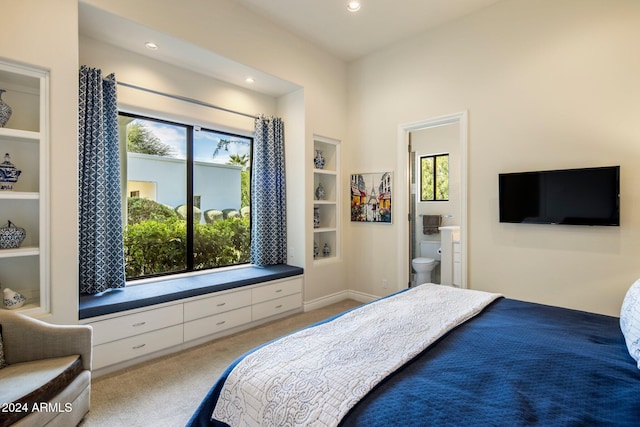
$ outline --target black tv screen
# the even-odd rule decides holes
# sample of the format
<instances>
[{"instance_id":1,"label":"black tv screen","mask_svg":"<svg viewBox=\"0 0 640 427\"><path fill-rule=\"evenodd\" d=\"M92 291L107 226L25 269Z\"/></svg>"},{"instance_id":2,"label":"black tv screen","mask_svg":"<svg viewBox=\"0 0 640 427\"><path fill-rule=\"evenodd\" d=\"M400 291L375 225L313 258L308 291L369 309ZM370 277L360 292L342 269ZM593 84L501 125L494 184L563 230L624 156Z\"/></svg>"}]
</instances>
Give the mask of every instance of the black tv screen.
<instances>
[{"instance_id":1,"label":"black tv screen","mask_svg":"<svg viewBox=\"0 0 640 427\"><path fill-rule=\"evenodd\" d=\"M526 172L499 174L499 212L500 222L510 223L557 224L588 225L619 226L620 166Z\"/></svg>"}]
</instances>

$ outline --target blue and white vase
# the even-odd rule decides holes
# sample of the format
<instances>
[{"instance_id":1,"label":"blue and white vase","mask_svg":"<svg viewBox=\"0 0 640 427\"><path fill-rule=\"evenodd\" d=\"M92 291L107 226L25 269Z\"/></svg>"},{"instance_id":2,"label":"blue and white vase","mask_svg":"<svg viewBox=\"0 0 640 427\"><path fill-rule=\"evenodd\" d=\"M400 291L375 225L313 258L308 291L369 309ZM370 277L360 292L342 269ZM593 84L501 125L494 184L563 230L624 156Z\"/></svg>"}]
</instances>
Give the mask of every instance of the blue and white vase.
<instances>
[{"instance_id":1,"label":"blue and white vase","mask_svg":"<svg viewBox=\"0 0 640 427\"><path fill-rule=\"evenodd\" d=\"M319 207L314 207L313 224L314 228L319 228L320 226L320 212Z\"/></svg>"},{"instance_id":2,"label":"blue and white vase","mask_svg":"<svg viewBox=\"0 0 640 427\"><path fill-rule=\"evenodd\" d=\"M5 308L10 309L16 309L22 307L26 301L26 297L18 292L14 291L9 288L5 288L3 291L3 301Z\"/></svg>"},{"instance_id":3,"label":"blue and white vase","mask_svg":"<svg viewBox=\"0 0 640 427\"><path fill-rule=\"evenodd\" d=\"M325 198L325 190L321 183L320 182L318 186L315 190L315 196L316 200L324 200Z\"/></svg>"},{"instance_id":4,"label":"blue and white vase","mask_svg":"<svg viewBox=\"0 0 640 427\"><path fill-rule=\"evenodd\" d=\"M11 163L11 159L9 153L6 153L4 157L4 162L0 163L0 190L13 190L13 184L17 182L20 175L21 171L17 169L13 163Z\"/></svg>"},{"instance_id":5,"label":"blue and white vase","mask_svg":"<svg viewBox=\"0 0 640 427\"><path fill-rule=\"evenodd\" d=\"M315 152L316 153L314 159L314 167L317 169L323 169L325 165L325 158L323 157L323 153L321 149L316 149Z\"/></svg>"},{"instance_id":6,"label":"blue and white vase","mask_svg":"<svg viewBox=\"0 0 640 427\"><path fill-rule=\"evenodd\" d=\"M317 242L315 241L314 240L313 253L313 257L316 258L318 257L319 253L319 246Z\"/></svg>"},{"instance_id":7,"label":"blue and white vase","mask_svg":"<svg viewBox=\"0 0 640 427\"><path fill-rule=\"evenodd\" d=\"M3 89L0 89L0 127L4 127L7 122L11 116L12 112L12 110L10 106L5 103L2 99L2 94L7 91Z\"/></svg>"},{"instance_id":8,"label":"blue and white vase","mask_svg":"<svg viewBox=\"0 0 640 427\"><path fill-rule=\"evenodd\" d=\"M327 244L329 243L325 243L323 247L323 256L326 257L330 255L331 254L331 250L329 245Z\"/></svg>"}]
</instances>

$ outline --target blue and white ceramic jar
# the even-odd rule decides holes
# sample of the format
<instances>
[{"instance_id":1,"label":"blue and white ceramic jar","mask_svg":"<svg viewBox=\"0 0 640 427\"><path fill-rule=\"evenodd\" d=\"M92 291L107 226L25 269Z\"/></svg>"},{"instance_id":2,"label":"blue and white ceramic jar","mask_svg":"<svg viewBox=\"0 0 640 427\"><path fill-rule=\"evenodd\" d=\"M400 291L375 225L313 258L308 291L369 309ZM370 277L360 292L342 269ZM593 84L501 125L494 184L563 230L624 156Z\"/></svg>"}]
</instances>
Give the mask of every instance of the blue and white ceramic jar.
<instances>
[{"instance_id":1,"label":"blue and white ceramic jar","mask_svg":"<svg viewBox=\"0 0 640 427\"><path fill-rule=\"evenodd\" d=\"M18 292L14 291L9 288L5 288L3 291L3 301L5 308L10 309L16 309L22 307L26 301L26 297Z\"/></svg>"},{"instance_id":2,"label":"blue and white ceramic jar","mask_svg":"<svg viewBox=\"0 0 640 427\"><path fill-rule=\"evenodd\" d=\"M13 190L13 184L17 182L20 175L21 171L17 169L13 163L11 163L11 159L9 153L6 153L4 157L4 162L0 163L0 190Z\"/></svg>"},{"instance_id":3,"label":"blue and white ceramic jar","mask_svg":"<svg viewBox=\"0 0 640 427\"><path fill-rule=\"evenodd\" d=\"M320 212L319 207L314 207L313 224L315 229L320 227Z\"/></svg>"},{"instance_id":4,"label":"blue and white ceramic jar","mask_svg":"<svg viewBox=\"0 0 640 427\"><path fill-rule=\"evenodd\" d=\"M329 243L325 243L323 247L323 256L326 257L330 255L331 254L331 250L329 245L327 244Z\"/></svg>"},{"instance_id":5,"label":"blue and white ceramic jar","mask_svg":"<svg viewBox=\"0 0 640 427\"><path fill-rule=\"evenodd\" d=\"M317 169L323 169L325 165L326 160L323 156L323 151L319 149L316 149L315 152L316 153L314 159L314 167Z\"/></svg>"},{"instance_id":6,"label":"blue and white ceramic jar","mask_svg":"<svg viewBox=\"0 0 640 427\"><path fill-rule=\"evenodd\" d=\"M24 228L18 227L10 221L8 221L7 225L0 227L0 249L12 249L19 248L24 240L26 236L26 232Z\"/></svg>"},{"instance_id":7,"label":"blue and white ceramic jar","mask_svg":"<svg viewBox=\"0 0 640 427\"><path fill-rule=\"evenodd\" d=\"M325 190L321 183L320 182L318 186L315 190L315 199L318 200L324 200L325 198Z\"/></svg>"},{"instance_id":8,"label":"blue and white ceramic jar","mask_svg":"<svg viewBox=\"0 0 640 427\"><path fill-rule=\"evenodd\" d=\"M2 99L2 94L7 91L3 89L0 89L0 127L4 127L7 122L11 116L12 112L12 110L10 106L5 103Z\"/></svg>"}]
</instances>

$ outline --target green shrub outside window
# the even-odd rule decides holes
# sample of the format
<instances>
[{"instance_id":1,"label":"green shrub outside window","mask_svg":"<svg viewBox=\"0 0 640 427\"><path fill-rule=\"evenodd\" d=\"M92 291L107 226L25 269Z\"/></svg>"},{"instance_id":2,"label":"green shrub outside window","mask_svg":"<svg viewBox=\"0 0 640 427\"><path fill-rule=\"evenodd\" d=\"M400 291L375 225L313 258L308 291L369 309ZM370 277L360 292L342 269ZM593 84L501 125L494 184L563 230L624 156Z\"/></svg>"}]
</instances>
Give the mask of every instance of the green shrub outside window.
<instances>
[{"instance_id":1,"label":"green shrub outside window","mask_svg":"<svg viewBox=\"0 0 640 427\"><path fill-rule=\"evenodd\" d=\"M168 182L154 178L131 182L131 164L127 168L127 186L132 185L140 188L127 191L126 206L126 223L124 233L125 271L127 280L249 263L250 239L250 166L251 138L138 116L125 113L120 113L121 124L126 130L127 152L158 159L163 158L182 169L188 183L182 196L170 206L155 200L155 192ZM192 176L195 162L208 164L233 165L239 173L240 185L237 208L211 206L200 208L201 194L189 194L188 188L193 189L196 177ZM210 190L225 189L226 182L207 182L205 186L211 198ZM192 218L188 222L186 202L189 198L193 201ZM164 169L154 173L163 174Z\"/></svg>"}]
</instances>

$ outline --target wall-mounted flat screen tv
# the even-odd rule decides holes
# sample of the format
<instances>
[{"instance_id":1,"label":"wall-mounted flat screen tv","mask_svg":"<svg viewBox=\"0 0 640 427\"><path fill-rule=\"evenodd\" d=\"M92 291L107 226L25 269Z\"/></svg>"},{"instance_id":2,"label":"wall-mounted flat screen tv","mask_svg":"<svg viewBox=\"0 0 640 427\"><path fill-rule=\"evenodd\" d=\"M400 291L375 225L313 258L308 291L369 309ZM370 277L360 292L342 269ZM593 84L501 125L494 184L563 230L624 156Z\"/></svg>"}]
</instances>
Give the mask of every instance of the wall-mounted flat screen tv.
<instances>
[{"instance_id":1,"label":"wall-mounted flat screen tv","mask_svg":"<svg viewBox=\"0 0 640 427\"><path fill-rule=\"evenodd\" d=\"M499 221L507 223L558 224L616 226L620 224L619 202L620 196L620 166L510 173L499 174Z\"/></svg>"}]
</instances>

